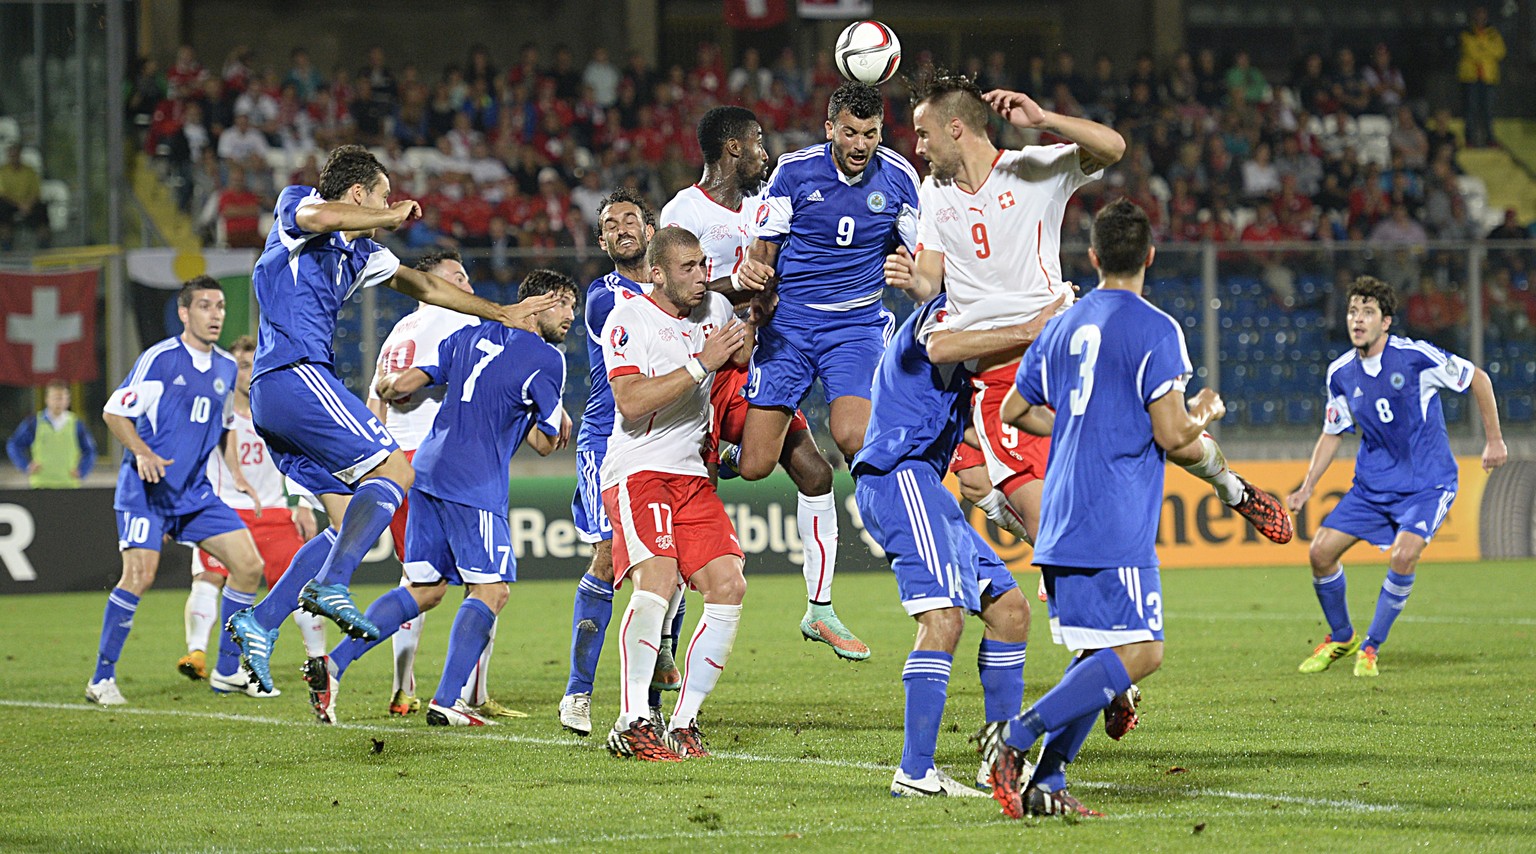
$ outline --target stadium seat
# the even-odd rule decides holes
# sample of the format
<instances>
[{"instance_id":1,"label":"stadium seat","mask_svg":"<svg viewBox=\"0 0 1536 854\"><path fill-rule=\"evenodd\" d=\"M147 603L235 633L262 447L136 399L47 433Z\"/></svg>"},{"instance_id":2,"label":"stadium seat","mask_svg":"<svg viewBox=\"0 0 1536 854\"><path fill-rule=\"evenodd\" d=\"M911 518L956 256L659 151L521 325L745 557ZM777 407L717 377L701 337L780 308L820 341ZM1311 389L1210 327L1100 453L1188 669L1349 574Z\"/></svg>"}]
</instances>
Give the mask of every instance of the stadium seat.
<instances>
[{"instance_id":1,"label":"stadium seat","mask_svg":"<svg viewBox=\"0 0 1536 854\"><path fill-rule=\"evenodd\" d=\"M1507 419L1512 422L1525 423L1531 422L1536 416L1536 401L1531 394L1518 394L1507 397Z\"/></svg>"}]
</instances>

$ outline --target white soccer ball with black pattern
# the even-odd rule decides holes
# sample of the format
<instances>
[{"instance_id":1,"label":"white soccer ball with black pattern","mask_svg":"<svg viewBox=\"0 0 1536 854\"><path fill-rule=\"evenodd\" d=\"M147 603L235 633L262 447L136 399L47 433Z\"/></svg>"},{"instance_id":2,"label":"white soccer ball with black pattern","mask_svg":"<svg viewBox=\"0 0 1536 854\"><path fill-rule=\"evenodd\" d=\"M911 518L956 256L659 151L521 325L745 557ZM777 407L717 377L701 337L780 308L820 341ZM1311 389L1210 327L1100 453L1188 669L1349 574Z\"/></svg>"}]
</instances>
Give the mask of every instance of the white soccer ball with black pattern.
<instances>
[{"instance_id":1,"label":"white soccer ball with black pattern","mask_svg":"<svg viewBox=\"0 0 1536 854\"><path fill-rule=\"evenodd\" d=\"M901 45L895 33L886 25L877 21L867 20L852 23L838 36L833 54L835 64L842 75L851 80L871 85L879 85L893 77L899 68L901 57Z\"/></svg>"}]
</instances>

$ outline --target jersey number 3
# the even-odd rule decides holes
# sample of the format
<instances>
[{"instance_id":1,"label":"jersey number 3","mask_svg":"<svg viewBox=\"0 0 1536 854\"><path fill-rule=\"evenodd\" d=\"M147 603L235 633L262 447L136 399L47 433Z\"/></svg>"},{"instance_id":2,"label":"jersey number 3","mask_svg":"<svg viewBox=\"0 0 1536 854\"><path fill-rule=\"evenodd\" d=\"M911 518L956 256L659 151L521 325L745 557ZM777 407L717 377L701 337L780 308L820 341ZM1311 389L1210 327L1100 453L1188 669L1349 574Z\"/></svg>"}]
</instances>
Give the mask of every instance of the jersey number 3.
<instances>
[{"instance_id":1,"label":"jersey number 3","mask_svg":"<svg viewBox=\"0 0 1536 854\"><path fill-rule=\"evenodd\" d=\"M1078 416L1084 414L1094 389L1094 375L1101 342L1101 329L1095 325L1087 325L1077 328L1069 342L1069 354L1082 357L1079 366L1079 386L1071 391L1069 402L1071 416Z\"/></svg>"}]
</instances>

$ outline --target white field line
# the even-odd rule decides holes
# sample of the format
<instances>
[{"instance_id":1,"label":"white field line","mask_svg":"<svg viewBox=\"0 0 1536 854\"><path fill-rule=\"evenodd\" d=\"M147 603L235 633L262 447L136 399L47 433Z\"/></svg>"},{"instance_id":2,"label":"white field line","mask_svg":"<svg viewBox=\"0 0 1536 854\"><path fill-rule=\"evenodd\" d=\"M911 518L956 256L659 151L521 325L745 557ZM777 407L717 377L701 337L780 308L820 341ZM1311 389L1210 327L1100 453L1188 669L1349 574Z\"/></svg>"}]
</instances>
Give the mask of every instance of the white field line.
<instances>
[{"instance_id":1,"label":"white field line","mask_svg":"<svg viewBox=\"0 0 1536 854\"><path fill-rule=\"evenodd\" d=\"M0 707L157 717L187 718L273 726L317 728L319 724L308 721L239 714L172 709L151 709L120 707L105 708L81 703L57 703L0 699ZM1209 789L1183 789L1170 792L1192 798L1202 797L1251 802L1280 803L1301 807L1334 809L1360 813L1395 811L1399 806L1392 804L1379 804L1355 800L1310 798L1288 795ZM891 773L895 766L876 763L812 757L769 756L731 752L717 752L712 755L719 760L829 767ZM506 743L602 750L602 742L579 740L576 736L557 738L517 735L492 730L463 735L476 739ZM420 734L394 726L338 723L329 729L411 736ZM1149 787L1132 787L1107 782L1077 781L1073 786L1095 789L1168 794L1171 790ZM695 838L686 834L659 836L614 837L612 841ZM1116 818L1155 817L1162 813L1117 813ZM697 834L697 838L713 838L723 835L718 833ZM781 835L763 831L751 834L765 836ZM552 840L536 844L564 844ZM295 852L309 849L281 849Z\"/></svg>"},{"instance_id":2,"label":"white field line","mask_svg":"<svg viewBox=\"0 0 1536 854\"><path fill-rule=\"evenodd\" d=\"M1238 612L1174 611L1165 611L1165 618L1183 621L1280 621L1307 624L1323 620L1321 613L1302 614L1270 612L1266 611ZM1468 617L1401 614L1396 621L1402 623L1442 624L1459 625L1495 625L1536 626L1536 618L1508 617Z\"/></svg>"}]
</instances>

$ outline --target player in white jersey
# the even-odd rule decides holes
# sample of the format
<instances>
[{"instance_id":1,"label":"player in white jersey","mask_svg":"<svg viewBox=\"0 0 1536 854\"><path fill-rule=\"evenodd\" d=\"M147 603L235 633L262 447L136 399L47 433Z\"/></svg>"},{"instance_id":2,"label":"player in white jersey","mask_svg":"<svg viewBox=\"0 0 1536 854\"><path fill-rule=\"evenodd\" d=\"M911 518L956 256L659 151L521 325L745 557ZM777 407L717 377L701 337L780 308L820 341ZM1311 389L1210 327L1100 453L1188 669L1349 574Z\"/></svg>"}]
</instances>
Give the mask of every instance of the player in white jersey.
<instances>
[{"instance_id":1,"label":"player in white jersey","mask_svg":"<svg viewBox=\"0 0 1536 854\"><path fill-rule=\"evenodd\" d=\"M1026 95L999 89L983 94L968 77L940 75L913 91L918 155L930 163L930 173L920 188L921 206L916 257L899 248L886 262L887 282L925 296L945 289L952 311L946 323L952 331L999 329L1033 320L1040 321L1015 330L1015 347L977 364L973 421L979 454L959 451L954 467L969 498L1016 534L1019 521L1031 542L1037 530L1049 438L1021 434L999 417L999 407L1013 382L1022 354L1053 313L1073 302L1073 285L1062 280L1060 269L1060 228L1066 205L1075 190L1097 178L1124 153L1125 141L1113 129L1098 123L1043 110ZM1279 501L1233 474L1212 437L1168 453L1168 458L1214 486L1221 497L1271 540L1287 543L1294 530ZM1001 151L987 138L986 125L993 111L1020 129L1038 129L1066 139L1069 143ZM929 352L936 364L964 359L941 330L930 337Z\"/></svg>"},{"instance_id":2,"label":"player in white jersey","mask_svg":"<svg viewBox=\"0 0 1536 854\"><path fill-rule=\"evenodd\" d=\"M756 198L766 174L767 154L762 145L762 129L754 113L744 107L724 106L709 110L698 123L697 136L706 163L700 182L680 191L661 211L660 224L680 226L697 236L706 260L706 273L711 290L744 294L736 285L741 266L758 264L746 257L755 229ZM832 488L833 471L817 447L803 413L794 412L779 461L797 487L797 522L803 549L803 574L806 581L808 604L800 625L803 638L828 644L838 656L852 660L868 659L870 649L843 625L832 607L831 596L838 544L838 520ZM712 395L714 410L713 434L716 448L708 458L718 464L720 478L734 477L748 405L743 393L749 377L747 369L727 364L715 373Z\"/></svg>"},{"instance_id":3,"label":"player in white jersey","mask_svg":"<svg viewBox=\"0 0 1536 854\"><path fill-rule=\"evenodd\" d=\"M618 411L601 471L603 501L614 530L613 555L616 588L629 578L635 585L621 623L621 712L607 743L613 754L660 762L707 755L696 721L700 705L715 685L729 657L739 623L745 585L741 547L711 482L703 457L711 425L710 377L729 360L744 365L752 353L748 327L736 320L726 297L706 290L704 255L695 236L681 227L663 227L655 235L646 255L654 288L649 295L622 293L602 331L604 362ZM659 733L648 717L647 690L651 682L669 598L680 577L703 596L705 607L685 659L681 694L666 733Z\"/></svg>"},{"instance_id":4,"label":"player in white jersey","mask_svg":"<svg viewBox=\"0 0 1536 854\"><path fill-rule=\"evenodd\" d=\"M368 407L390 431L408 460L413 460L417 449L426 438L441 407L446 385L433 385L397 400L385 402L378 397L377 385L384 376L411 368L435 366L440 344L455 331L479 323L479 318L421 302L417 309L397 322L383 343L369 392ZM420 709L420 700L416 697L414 664L424 624L424 613L401 625L392 637L394 668L389 713L404 716ZM468 274L456 249L431 251L418 259L414 268L442 278L462 291L473 293ZM519 716L490 698L486 686L489 660L494 644L494 635L465 690L465 702L487 717ZM404 560L404 543L409 504L407 499L392 517L390 528L397 558Z\"/></svg>"},{"instance_id":5,"label":"player in white jersey","mask_svg":"<svg viewBox=\"0 0 1536 854\"><path fill-rule=\"evenodd\" d=\"M225 434L223 451L208 455L207 476L219 498L235 511L250 531L263 562L265 579L269 587L282 575L298 549L318 532L312 509L300 500L290 511L289 492L251 418L249 393L256 340L246 335L234 341L229 352L236 360L238 371L231 401L233 423ZM183 613L188 653L177 662L178 671L194 680L209 678L204 654L229 570L212 555L194 547L191 568L193 580ZM307 655L323 655L326 649L322 618L299 610L292 616L300 631ZM274 696L263 692L241 672L231 680L215 672L209 682L216 691L243 691L257 697Z\"/></svg>"}]
</instances>

